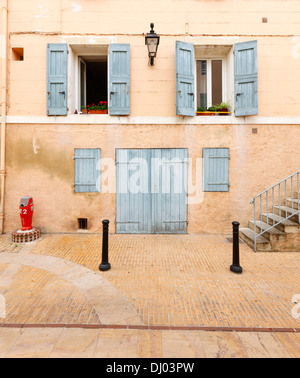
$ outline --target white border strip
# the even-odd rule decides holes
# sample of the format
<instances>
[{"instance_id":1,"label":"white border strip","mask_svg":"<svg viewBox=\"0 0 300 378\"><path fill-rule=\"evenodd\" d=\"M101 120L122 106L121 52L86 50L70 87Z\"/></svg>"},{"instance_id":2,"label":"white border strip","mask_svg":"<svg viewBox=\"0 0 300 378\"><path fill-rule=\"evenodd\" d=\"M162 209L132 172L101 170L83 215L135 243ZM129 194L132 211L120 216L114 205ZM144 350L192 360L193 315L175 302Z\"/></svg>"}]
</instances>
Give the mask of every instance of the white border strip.
<instances>
[{"instance_id":1,"label":"white border strip","mask_svg":"<svg viewBox=\"0 0 300 378\"><path fill-rule=\"evenodd\" d=\"M300 125L300 117L267 117L251 116L245 117L223 116L205 116L185 117L181 116L173 117L158 117L136 116L120 116L98 115L88 115L76 114L78 115L58 116L6 116L6 124L69 124L78 124L83 125L94 124L137 125L217 125L239 125L243 124L248 125Z\"/></svg>"}]
</instances>

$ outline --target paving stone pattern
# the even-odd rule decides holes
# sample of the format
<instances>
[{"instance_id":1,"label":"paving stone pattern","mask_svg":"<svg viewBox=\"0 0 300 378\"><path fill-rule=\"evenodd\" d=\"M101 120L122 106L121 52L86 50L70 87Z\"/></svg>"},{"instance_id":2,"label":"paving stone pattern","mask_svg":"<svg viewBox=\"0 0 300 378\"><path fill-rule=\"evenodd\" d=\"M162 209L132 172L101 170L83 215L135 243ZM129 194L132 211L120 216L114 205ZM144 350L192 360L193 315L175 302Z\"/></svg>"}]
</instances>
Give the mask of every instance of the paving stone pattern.
<instances>
[{"instance_id":1,"label":"paving stone pattern","mask_svg":"<svg viewBox=\"0 0 300 378\"><path fill-rule=\"evenodd\" d=\"M224 235L109 235L109 259L113 269L100 274L121 292L135 308L144 325L152 326L227 327L299 328L299 321L291 316L292 297L299 292L300 282L299 267L300 253L255 253L245 244L240 244L241 264L244 271L240 276L229 271L229 267L232 262L232 246ZM96 271L101 261L101 235L48 235L32 249L32 254L44 254L66 259Z\"/></svg>"}]
</instances>

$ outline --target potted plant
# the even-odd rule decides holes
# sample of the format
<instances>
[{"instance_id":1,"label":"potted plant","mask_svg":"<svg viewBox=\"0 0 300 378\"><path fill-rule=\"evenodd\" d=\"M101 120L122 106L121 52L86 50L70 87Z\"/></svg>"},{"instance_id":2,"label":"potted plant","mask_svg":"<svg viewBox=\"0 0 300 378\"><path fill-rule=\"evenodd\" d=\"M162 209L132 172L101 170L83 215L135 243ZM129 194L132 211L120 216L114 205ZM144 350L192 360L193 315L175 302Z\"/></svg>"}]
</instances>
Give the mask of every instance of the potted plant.
<instances>
[{"instance_id":1,"label":"potted plant","mask_svg":"<svg viewBox=\"0 0 300 378\"><path fill-rule=\"evenodd\" d=\"M93 103L90 105L89 105L82 107L82 113L85 114L108 114L108 110L107 101L98 101L100 102L96 105L97 104Z\"/></svg>"},{"instance_id":2,"label":"potted plant","mask_svg":"<svg viewBox=\"0 0 300 378\"><path fill-rule=\"evenodd\" d=\"M207 109L203 108L197 108L196 116L208 116L225 115L229 115L230 113L230 106L228 102L222 102L221 104L213 105Z\"/></svg>"},{"instance_id":3,"label":"potted plant","mask_svg":"<svg viewBox=\"0 0 300 378\"><path fill-rule=\"evenodd\" d=\"M213 107L211 107L207 109L206 109L202 107L198 107L197 110L196 115L199 116L211 116L215 115L215 111Z\"/></svg>"},{"instance_id":4,"label":"potted plant","mask_svg":"<svg viewBox=\"0 0 300 378\"><path fill-rule=\"evenodd\" d=\"M222 103L218 105L218 111L219 115L230 115L230 106L229 102L222 102Z\"/></svg>"}]
</instances>

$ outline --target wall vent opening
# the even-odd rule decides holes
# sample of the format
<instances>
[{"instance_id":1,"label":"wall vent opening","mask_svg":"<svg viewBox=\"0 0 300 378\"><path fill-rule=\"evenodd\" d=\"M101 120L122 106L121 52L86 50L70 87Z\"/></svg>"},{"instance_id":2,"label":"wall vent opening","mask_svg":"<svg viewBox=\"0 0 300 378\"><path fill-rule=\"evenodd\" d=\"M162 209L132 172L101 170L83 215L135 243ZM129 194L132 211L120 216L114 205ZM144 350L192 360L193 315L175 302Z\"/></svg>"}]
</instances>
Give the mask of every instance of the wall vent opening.
<instances>
[{"instance_id":1,"label":"wall vent opening","mask_svg":"<svg viewBox=\"0 0 300 378\"><path fill-rule=\"evenodd\" d=\"M18 47L19 48L13 47L12 50L12 60L15 61L23 61L24 59L24 48Z\"/></svg>"},{"instance_id":2,"label":"wall vent opening","mask_svg":"<svg viewBox=\"0 0 300 378\"><path fill-rule=\"evenodd\" d=\"M78 228L81 230L87 230L88 228L88 222L87 218L78 218Z\"/></svg>"}]
</instances>

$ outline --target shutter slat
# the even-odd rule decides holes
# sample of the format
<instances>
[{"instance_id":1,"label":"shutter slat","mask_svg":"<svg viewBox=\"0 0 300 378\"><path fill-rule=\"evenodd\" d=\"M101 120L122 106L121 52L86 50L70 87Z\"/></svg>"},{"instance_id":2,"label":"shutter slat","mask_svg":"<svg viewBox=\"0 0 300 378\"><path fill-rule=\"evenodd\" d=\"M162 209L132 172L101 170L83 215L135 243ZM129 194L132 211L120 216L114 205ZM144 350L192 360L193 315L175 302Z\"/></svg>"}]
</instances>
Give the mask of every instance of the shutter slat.
<instances>
[{"instance_id":1,"label":"shutter slat","mask_svg":"<svg viewBox=\"0 0 300 378\"><path fill-rule=\"evenodd\" d=\"M68 44L48 44L47 47L47 115L67 115L67 87L68 67L67 58Z\"/></svg>"},{"instance_id":2,"label":"shutter slat","mask_svg":"<svg viewBox=\"0 0 300 378\"><path fill-rule=\"evenodd\" d=\"M204 148L203 151L203 191L214 192L227 192L229 189L229 148L220 148L216 149L210 148Z\"/></svg>"},{"instance_id":3,"label":"shutter slat","mask_svg":"<svg viewBox=\"0 0 300 378\"><path fill-rule=\"evenodd\" d=\"M235 67L235 116L258 115L258 80L257 57L257 41L249 41L251 42L238 43L234 45Z\"/></svg>"},{"instance_id":4,"label":"shutter slat","mask_svg":"<svg viewBox=\"0 0 300 378\"><path fill-rule=\"evenodd\" d=\"M130 115L130 44L113 44L115 43L109 45L109 115Z\"/></svg>"},{"instance_id":5,"label":"shutter slat","mask_svg":"<svg viewBox=\"0 0 300 378\"><path fill-rule=\"evenodd\" d=\"M176 114L184 116L195 116L195 108L194 79L194 44L178 41L176 41Z\"/></svg>"}]
</instances>

